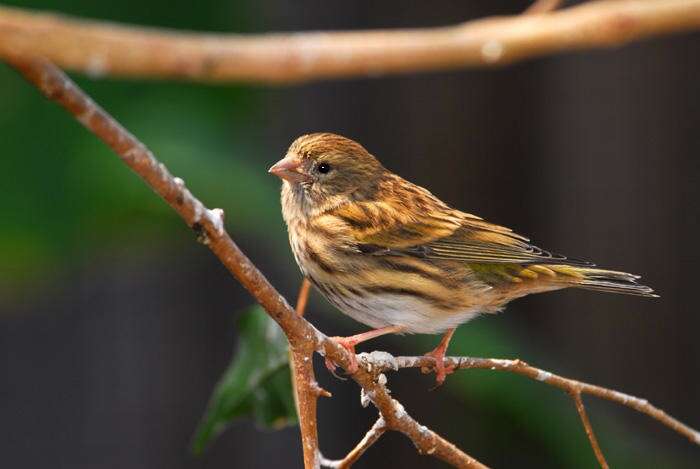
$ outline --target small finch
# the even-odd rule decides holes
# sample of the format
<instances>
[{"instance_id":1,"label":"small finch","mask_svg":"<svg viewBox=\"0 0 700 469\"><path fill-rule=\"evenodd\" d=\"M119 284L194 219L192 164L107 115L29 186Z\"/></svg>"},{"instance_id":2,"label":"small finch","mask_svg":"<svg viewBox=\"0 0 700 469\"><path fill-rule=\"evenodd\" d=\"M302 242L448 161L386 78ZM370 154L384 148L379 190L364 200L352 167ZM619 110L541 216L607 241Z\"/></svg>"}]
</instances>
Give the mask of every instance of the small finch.
<instances>
[{"instance_id":1,"label":"small finch","mask_svg":"<svg viewBox=\"0 0 700 469\"><path fill-rule=\"evenodd\" d=\"M291 248L302 272L330 302L347 315L375 329L355 336L334 339L354 354L355 344L387 333L445 333L439 345L426 355L434 359L437 385L441 384L452 370L444 366L443 359L455 328L482 313L497 313L511 300L530 294L572 287L600 291L654 297L653 289L635 282L640 277L628 273L594 268L593 264L550 253L530 244L528 239L506 228L450 207L428 191L389 171L361 145L350 139L330 133L315 133L300 137L291 144L285 157L270 168L269 172L283 179L281 199L283 217L288 227ZM353 372L358 365L355 360L348 371ZM332 371L335 366L327 360L326 364Z\"/></svg>"}]
</instances>

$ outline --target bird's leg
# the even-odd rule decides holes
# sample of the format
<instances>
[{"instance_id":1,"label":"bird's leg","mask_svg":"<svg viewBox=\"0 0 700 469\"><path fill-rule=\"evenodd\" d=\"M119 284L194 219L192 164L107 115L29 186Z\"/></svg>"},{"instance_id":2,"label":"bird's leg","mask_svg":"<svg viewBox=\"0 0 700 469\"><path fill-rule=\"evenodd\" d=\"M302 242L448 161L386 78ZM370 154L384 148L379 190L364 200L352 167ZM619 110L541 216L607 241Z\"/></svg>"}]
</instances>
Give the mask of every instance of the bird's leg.
<instances>
[{"instance_id":1,"label":"bird's leg","mask_svg":"<svg viewBox=\"0 0 700 469\"><path fill-rule=\"evenodd\" d=\"M331 337L331 339L349 351L351 355L351 360L350 365L346 371L351 374L357 371L358 367L355 351L355 346L358 344L377 337L387 334L401 332L404 328L401 326L388 326L368 331L360 334L347 337ZM334 373L336 366L329 358L325 358L325 365L331 373Z\"/></svg>"},{"instance_id":2,"label":"bird's leg","mask_svg":"<svg viewBox=\"0 0 700 469\"><path fill-rule=\"evenodd\" d=\"M430 357L435 361L434 368L436 375L436 387L440 386L444 383L446 376L454 371L454 366L445 367L444 360L449 343L455 331L454 328L446 331L437 347L433 350L425 354L426 357ZM420 370L425 373L430 372L429 368Z\"/></svg>"}]
</instances>

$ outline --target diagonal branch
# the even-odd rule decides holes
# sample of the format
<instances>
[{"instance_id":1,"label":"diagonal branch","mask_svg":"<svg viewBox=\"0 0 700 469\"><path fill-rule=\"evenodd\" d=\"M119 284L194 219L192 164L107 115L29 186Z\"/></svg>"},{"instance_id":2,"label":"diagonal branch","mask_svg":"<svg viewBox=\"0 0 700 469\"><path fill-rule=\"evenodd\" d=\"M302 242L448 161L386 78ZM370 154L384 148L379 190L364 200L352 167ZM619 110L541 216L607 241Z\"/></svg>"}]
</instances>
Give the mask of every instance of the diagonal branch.
<instances>
[{"instance_id":1,"label":"diagonal branch","mask_svg":"<svg viewBox=\"0 0 700 469\"><path fill-rule=\"evenodd\" d=\"M599 0L548 13L485 18L447 27L344 32L309 32L250 35L189 33L82 20L0 6L0 58L44 57L64 68L96 76L175 78L197 81L231 81L284 83L343 77L372 76L500 65L562 52L615 46L655 36L700 29L700 0ZM543 8L544 1L540 0L538 8Z\"/></svg>"},{"instance_id":2,"label":"diagonal branch","mask_svg":"<svg viewBox=\"0 0 700 469\"><path fill-rule=\"evenodd\" d=\"M320 466L335 469L346 469L351 467L365 452L365 451L380 439L387 429L386 425L382 417L380 416L375 423L356 446L341 460L332 460L322 459Z\"/></svg>"},{"instance_id":3,"label":"diagonal branch","mask_svg":"<svg viewBox=\"0 0 700 469\"><path fill-rule=\"evenodd\" d=\"M300 357L303 363L293 365L296 370L313 370L306 364L313 351L323 354L347 370L350 364L350 353L318 330L295 311L232 240L224 228L223 211L219 209L209 210L188 190L181 179L173 177L145 146L91 99L57 67L44 59L22 60L16 58L7 61L48 98L60 104L84 126L115 151L121 160L143 179L151 188L169 204L198 235L198 239L210 249L278 324L284 331L290 343L293 359ZM456 467L481 469L486 467L410 417L401 404L390 396L389 392L376 374L360 369L351 376L361 387L380 412L389 429L400 432L410 438L420 453L432 455ZM317 445L315 414L315 408L299 412L304 454L305 469L319 468L320 456ZM315 394L322 394L311 373L297 373L297 394L300 399L299 408L303 407L302 395L309 399L309 405L315 406Z\"/></svg>"},{"instance_id":4,"label":"diagonal branch","mask_svg":"<svg viewBox=\"0 0 700 469\"><path fill-rule=\"evenodd\" d=\"M387 429L402 433L411 440L420 454L431 455L459 468L485 469L487 467L462 451L433 431L422 425L410 416L401 403L391 397L390 393L386 386L386 377L380 373L380 368L376 367L371 371L366 371L363 367L351 377L362 387L364 394L377 408L385 422Z\"/></svg>"}]
</instances>

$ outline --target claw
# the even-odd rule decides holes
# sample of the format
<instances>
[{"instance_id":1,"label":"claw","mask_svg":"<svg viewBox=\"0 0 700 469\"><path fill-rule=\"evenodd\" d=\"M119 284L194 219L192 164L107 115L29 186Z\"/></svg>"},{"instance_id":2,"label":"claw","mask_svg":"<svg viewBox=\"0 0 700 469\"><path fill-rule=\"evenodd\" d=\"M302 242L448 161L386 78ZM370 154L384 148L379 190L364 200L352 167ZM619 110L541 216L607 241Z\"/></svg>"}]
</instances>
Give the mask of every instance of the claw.
<instances>
[{"instance_id":1,"label":"claw","mask_svg":"<svg viewBox=\"0 0 700 469\"><path fill-rule=\"evenodd\" d=\"M337 367L333 361L328 358L325 358L325 365L329 372L336 378L343 381L347 380L347 378L343 377L336 373L336 371Z\"/></svg>"},{"instance_id":2,"label":"claw","mask_svg":"<svg viewBox=\"0 0 700 469\"><path fill-rule=\"evenodd\" d=\"M397 333L403 330L403 326L388 326L378 329L372 330L359 334L347 337L332 337L330 338L350 352L351 356L350 364L346 370L347 374L354 374L359 368L355 351L355 345L376 337L391 333ZM337 365L327 358L326 357L325 363L327 368L334 376L338 377L335 372Z\"/></svg>"},{"instance_id":3,"label":"claw","mask_svg":"<svg viewBox=\"0 0 700 469\"><path fill-rule=\"evenodd\" d=\"M347 350L350 354L351 358L349 367L347 369L347 374L354 374L359 368L355 351L356 340L352 337L347 338L341 337L332 337L330 338ZM337 375L335 371L338 366L333 361L326 357L325 362L326 367L337 379L345 379Z\"/></svg>"}]
</instances>

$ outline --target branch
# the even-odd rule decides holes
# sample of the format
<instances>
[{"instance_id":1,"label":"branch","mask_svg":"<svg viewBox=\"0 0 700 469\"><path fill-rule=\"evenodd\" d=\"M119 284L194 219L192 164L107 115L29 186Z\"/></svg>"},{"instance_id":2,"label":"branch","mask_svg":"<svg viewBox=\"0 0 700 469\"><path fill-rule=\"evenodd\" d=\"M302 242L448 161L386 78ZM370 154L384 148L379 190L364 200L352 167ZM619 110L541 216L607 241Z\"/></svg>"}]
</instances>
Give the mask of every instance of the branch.
<instances>
[{"instance_id":1,"label":"branch","mask_svg":"<svg viewBox=\"0 0 700 469\"><path fill-rule=\"evenodd\" d=\"M571 396L581 419L582 424L587 435L592 448L601 468L604 469L610 469L600 447L594 432L583 403L580 392L570 392Z\"/></svg>"},{"instance_id":2,"label":"branch","mask_svg":"<svg viewBox=\"0 0 700 469\"><path fill-rule=\"evenodd\" d=\"M21 60L16 58L7 61L48 98L60 104L84 126L104 142L161 197L169 204L198 235L198 239L210 249L284 331L290 343L294 360L300 357L301 363L292 363L295 370L300 423L302 431L305 469L313 469L320 465L320 455L317 449L315 398L322 393L314 379L309 357L314 350L330 358L347 370L350 364L350 353L318 330L295 311L239 248L224 229L223 213L222 209L209 210L188 190L181 179L173 177L145 146L91 99L59 69L45 59ZM420 453L432 455L456 467L481 469L486 467L432 431L421 425L406 413L401 404L391 397L378 375L361 369L351 376L362 388L372 403L377 407L389 429L401 432L412 440Z\"/></svg>"},{"instance_id":3,"label":"branch","mask_svg":"<svg viewBox=\"0 0 700 469\"><path fill-rule=\"evenodd\" d=\"M495 359L467 357L446 357L444 362L445 366L453 366L457 369L485 369L510 372L522 375L558 388L570 394L575 401L582 394L588 394L626 406L647 415L687 438L693 443L700 445L700 432L686 425L643 399L610 389L563 377L529 365L521 360ZM391 369L433 367L434 363L433 359L428 357L397 357L393 360L384 357L380 359L372 358L374 354L360 354L368 356L363 360L383 371ZM576 402L583 423L597 457L602 458L602 454L583 409L583 405Z\"/></svg>"},{"instance_id":4,"label":"branch","mask_svg":"<svg viewBox=\"0 0 700 469\"><path fill-rule=\"evenodd\" d=\"M315 351L313 347L290 347L289 353L292 378L292 384L297 412L299 419L301 437L305 467L320 467L320 457L317 422L317 402L319 397L331 397L331 394L317 383L313 367L313 355ZM304 315L309 293L310 282L306 278L302 281L295 310L300 317Z\"/></svg>"},{"instance_id":5,"label":"branch","mask_svg":"<svg viewBox=\"0 0 700 469\"><path fill-rule=\"evenodd\" d=\"M420 454L431 455L440 459L455 467L462 468L483 469L487 467L465 453L433 431L420 424L408 414L401 403L391 397L386 385L386 377L381 373L379 367L370 368L360 360L363 365L352 377L362 388L364 397L377 408L385 422L387 429L400 432L407 436L413 443Z\"/></svg>"},{"instance_id":6,"label":"branch","mask_svg":"<svg viewBox=\"0 0 700 469\"><path fill-rule=\"evenodd\" d=\"M380 437L386 432L387 428L383 418L380 416L372 427L368 431L360 442L342 460L332 460L322 459L321 462L322 467L326 467L334 469L345 469L349 468L363 455L366 450L379 440Z\"/></svg>"},{"instance_id":7,"label":"branch","mask_svg":"<svg viewBox=\"0 0 700 469\"><path fill-rule=\"evenodd\" d=\"M599 0L550 13L485 18L448 27L344 32L310 32L249 35L189 33L82 20L0 6L0 58L44 57L64 68L94 76L173 78L201 81L234 81L279 83L300 82L337 77L352 77L492 66L568 51L610 47L665 34L700 29L700 0Z\"/></svg>"}]
</instances>

